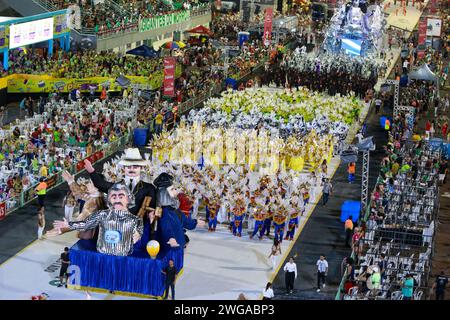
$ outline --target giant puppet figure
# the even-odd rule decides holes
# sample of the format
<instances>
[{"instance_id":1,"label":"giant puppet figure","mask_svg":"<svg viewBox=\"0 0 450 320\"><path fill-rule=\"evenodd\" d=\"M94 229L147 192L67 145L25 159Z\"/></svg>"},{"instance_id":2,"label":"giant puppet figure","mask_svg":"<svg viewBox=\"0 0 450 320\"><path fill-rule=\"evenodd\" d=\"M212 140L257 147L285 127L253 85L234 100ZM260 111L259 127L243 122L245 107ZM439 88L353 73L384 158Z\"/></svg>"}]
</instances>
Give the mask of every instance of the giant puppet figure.
<instances>
[{"instance_id":1,"label":"giant puppet figure","mask_svg":"<svg viewBox=\"0 0 450 320\"><path fill-rule=\"evenodd\" d=\"M133 253L133 245L140 240L143 232L143 223L142 218L130 213L128 208L134 206L134 198L127 186L122 183L117 183L112 185L108 192L108 205L109 209L97 211L93 213L84 221L72 221L70 222L65 219L62 221L54 221L54 229L65 229L85 231L99 227L99 233L96 247L99 253L118 256L127 256Z\"/></svg>"},{"instance_id":2,"label":"giant puppet figure","mask_svg":"<svg viewBox=\"0 0 450 320\"><path fill-rule=\"evenodd\" d=\"M130 148L125 150L124 156L118 164L124 167L125 177L122 182L129 188L133 195L135 200L134 205L129 208L130 213L137 216L143 207L148 207L156 209L156 189L154 185L141 180L141 171L148 163L142 157L138 148ZM149 240L161 240L156 238L157 219L155 219L155 211L151 210L148 215L143 216L144 226L143 239L136 244L135 249L142 251L145 256L146 253L146 245ZM85 168L89 174L94 186L106 194L113 183L107 181L103 175L96 172L89 160L84 160ZM147 205L148 200L150 200L148 206Z\"/></svg>"},{"instance_id":3,"label":"giant puppet figure","mask_svg":"<svg viewBox=\"0 0 450 320\"><path fill-rule=\"evenodd\" d=\"M184 229L193 230L197 224L197 220L189 218L178 209L179 205L178 197L179 191L173 184L173 177L166 173L162 173L154 180L154 184L157 188L157 212L161 212L159 221L159 225L156 236L161 245L161 252L166 252L172 247L180 246L184 247L186 243L184 232Z\"/></svg>"}]
</instances>

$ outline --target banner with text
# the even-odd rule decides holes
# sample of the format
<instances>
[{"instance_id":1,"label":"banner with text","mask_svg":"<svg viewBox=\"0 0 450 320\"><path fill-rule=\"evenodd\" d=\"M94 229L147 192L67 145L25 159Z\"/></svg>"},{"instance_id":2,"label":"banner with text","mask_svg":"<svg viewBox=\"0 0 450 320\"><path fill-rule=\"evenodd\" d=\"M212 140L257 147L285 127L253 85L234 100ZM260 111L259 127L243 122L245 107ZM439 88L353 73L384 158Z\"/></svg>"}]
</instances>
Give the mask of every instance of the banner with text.
<instances>
[{"instance_id":1,"label":"banner with text","mask_svg":"<svg viewBox=\"0 0 450 320\"><path fill-rule=\"evenodd\" d=\"M265 46L268 46L270 44L272 31L273 17L273 8L266 8L265 11L264 30L264 42Z\"/></svg>"},{"instance_id":2,"label":"banner with text","mask_svg":"<svg viewBox=\"0 0 450 320\"><path fill-rule=\"evenodd\" d=\"M437 11L437 0L431 0L431 5L430 9L431 13L436 13Z\"/></svg>"},{"instance_id":3,"label":"banner with text","mask_svg":"<svg viewBox=\"0 0 450 320\"><path fill-rule=\"evenodd\" d=\"M417 57L418 59L422 59L425 55L425 46L427 34L427 18L422 18L419 23L418 32L418 40L417 53Z\"/></svg>"},{"instance_id":4,"label":"banner with text","mask_svg":"<svg viewBox=\"0 0 450 320\"><path fill-rule=\"evenodd\" d=\"M4 202L0 202L0 220L4 219L6 215L6 203Z\"/></svg>"},{"instance_id":5,"label":"banner with text","mask_svg":"<svg viewBox=\"0 0 450 320\"><path fill-rule=\"evenodd\" d=\"M54 25L54 30L53 32L54 36L61 35L61 34L70 33L70 29L67 24L67 16L66 14L62 14L60 15L56 15L52 18L54 18L54 22L53 27Z\"/></svg>"},{"instance_id":6,"label":"banner with text","mask_svg":"<svg viewBox=\"0 0 450 320\"><path fill-rule=\"evenodd\" d=\"M175 68L176 62L175 57L165 57L164 60L164 87L163 91L165 96L168 96L173 97L175 94L174 84L175 74Z\"/></svg>"},{"instance_id":7,"label":"banner with text","mask_svg":"<svg viewBox=\"0 0 450 320\"><path fill-rule=\"evenodd\" d=\"M190 10L184 10L184 11L172 13L155 17L142 19L139 24L139 31L144 32L161 28L169 26L175 24L185 22L190 20Z\"/></svg>"},{"instance_id":8,"label":"banner with text","mask_svg":"<svg viewBox=\"0 0 450 320\"><path fill-rule=\"evenodd\" d=\"M418 45L424 45L426 41L427 27L427 18L422 18L419 24L418 35Z\"/></svg>"},{"instance_id":9,"label":"banner with text","mask_svg":"<svg viewBox=\"0 0 450 320\"><path fill-rule=\"evenodd\" d=\"M9 26L0 26L0 50L7 48L9 48L8 34L9 30Z\"/></svg>"},{"instance_id":10,"label":"banner with text","mask_svg":"<svg viewBox=\"0 0 450 320\"><path fill-rule=\"evenodd\" d=\"M71 91L76 88L83 92L89 92L92 87L96 92L100 92L105 86L110 91L115 91L120 92L123 88L115 82L115 78L105 77L95 77L78 79L76 78L57 78L47 75L14 74L0 79L0 89L7 88L7 93L46 93L56 91L66 93ZM150 77L134 76L127 76L131 81L132 84L140 84L152 90L159 88L163 85L164 76L163 69L153 73ZM181 65L176 65L175 77L180 76L182 71Z\"/></svg>"}]
</instances>

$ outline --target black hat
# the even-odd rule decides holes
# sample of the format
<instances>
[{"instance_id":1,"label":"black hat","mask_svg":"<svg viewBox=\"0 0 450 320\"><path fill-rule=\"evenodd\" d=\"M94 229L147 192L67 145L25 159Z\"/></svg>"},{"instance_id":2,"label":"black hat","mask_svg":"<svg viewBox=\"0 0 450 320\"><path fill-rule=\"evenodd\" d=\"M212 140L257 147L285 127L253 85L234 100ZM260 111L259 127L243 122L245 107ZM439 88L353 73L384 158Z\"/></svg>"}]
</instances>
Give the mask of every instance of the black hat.
<instances>
[{"instance_id":1,"label":"black hat","mask_svg":"<svg viewBox=\"0 0 450 320\"><path fill-rule=\"evenodd\" d=\"M165 173L162 173L155 179L153 183L156 187L161 188L166 188L172 185L173 183L173 177L167 173L163 172Z\"/></svg>"}]
</instances>

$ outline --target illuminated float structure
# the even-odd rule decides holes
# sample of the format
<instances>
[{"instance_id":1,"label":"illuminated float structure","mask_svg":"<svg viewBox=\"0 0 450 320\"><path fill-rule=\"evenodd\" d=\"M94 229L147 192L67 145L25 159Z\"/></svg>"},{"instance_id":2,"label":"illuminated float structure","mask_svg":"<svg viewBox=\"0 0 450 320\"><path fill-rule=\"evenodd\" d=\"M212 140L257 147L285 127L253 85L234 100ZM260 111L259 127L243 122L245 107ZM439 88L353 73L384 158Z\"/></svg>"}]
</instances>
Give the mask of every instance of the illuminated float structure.
<instances>
[{"instance_id":1,"label":"illuminated float structure","mask_svg":"<svg viewBox=\"0 0 450 320\"><path fill-rule=\"evenodd\" d=\"M369 56L377 54L382 45L383 38L386 22L380 5L368 5L366 0L352 0L346 2L336 11L331 20L329 29L327 31L323 45L323 49L328 52L339 54L344 53L357 56Z\"/></svg>"}]
</instances>

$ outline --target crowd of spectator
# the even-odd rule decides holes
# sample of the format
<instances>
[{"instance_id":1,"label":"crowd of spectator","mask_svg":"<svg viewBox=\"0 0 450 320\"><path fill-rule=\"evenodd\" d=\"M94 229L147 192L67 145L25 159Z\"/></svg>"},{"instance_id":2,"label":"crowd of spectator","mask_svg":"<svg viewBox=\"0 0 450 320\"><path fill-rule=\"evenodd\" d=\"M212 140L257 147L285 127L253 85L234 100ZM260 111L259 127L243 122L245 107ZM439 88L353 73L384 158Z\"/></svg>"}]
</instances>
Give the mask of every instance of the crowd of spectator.
<instances>
[{"instance_id":1,"label":"crowd of spectator","mask_svg":"<svg viewBox=\"0 0 450 320\"><path fill-rule=\"evenodd\" d=\"M58 9L64 9L74 4L80 6L82 27L92 29L97 33L103 34L113 30L126 28L131 25L135 25L143 18L148 18L171 13L183 10L187 10L206 5L198 0L192 0L175 2L162 0L134 0L130 1L120 0L115 0L113 4L109 4L108 1L102 2L96 2L92 0L49 0L52 5Z\"/></svg>"},{"instance_id":2,"label":"crowd of spectator","mask_svg":"<svg viewBox=\"0 0 450 320\"><path fill-rule=\"evenodd\" d=\"M45 113L36 115L10 127L0 128L0 162L1 166L0 177L1 201L8 201L8 207L14 207L17 203L19 194L35 184L41 178L47 178L58 172L69 169L83 159L91 155L97 150L122 137L131 131L131 118L117 117L117 113L130 109L131 100L107 100L90 103L84 98L77 103L69 105L67 101L61 102L53 99L47 103L42 97L40 103L45 104Z\"/></svg>"},{"instance_id":3,"label":"crowd of spectator","mask_svg":"<svg viewBox=\"0 0 450 320\"><path fill-rule=\"evenodd\" d=\"M6 72L1 65L0 70L3 77L9 74L48 74L56 77L75 78L98 77L117 77L121 75L128 75L149 77L155 72L163 68L163 58L157 58L151 59L130 55L122 55L111 52L103 52L99 53L92 51L64 52L60 50L51 57L46 57L32 49L25 51L19 49L10 51L9 56L10 66Z\"/></svg>"}]
</instances>

